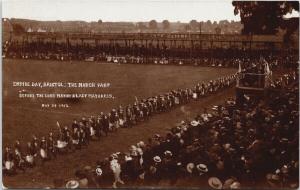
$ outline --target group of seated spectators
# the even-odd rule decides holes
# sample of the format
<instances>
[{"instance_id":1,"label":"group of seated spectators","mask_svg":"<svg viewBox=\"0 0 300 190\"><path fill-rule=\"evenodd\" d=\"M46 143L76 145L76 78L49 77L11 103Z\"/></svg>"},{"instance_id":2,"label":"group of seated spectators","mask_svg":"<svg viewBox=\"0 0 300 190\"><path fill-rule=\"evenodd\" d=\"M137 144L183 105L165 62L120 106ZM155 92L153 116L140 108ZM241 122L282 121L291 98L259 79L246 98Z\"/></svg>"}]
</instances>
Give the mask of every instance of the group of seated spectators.
<instances>
[{"instance_id":1,"label":"group of seated spectators","mask_svg":"<svg viewBox=\"0 0 300 190\"><path fill-rule=\"evenodd\" d=\"M12 148L8 146L4 148L3 159L3 170L5 175L13 175L19 172L24 172L28 168L35 167L39 163L43 164L45 162L49 160L54 159L60 154L64 154L87 147L92 140L99 140L103 135L107 136L111 132L115 132L119 127L130 128L138 123L146 120L153 115L158 113L165 112L187 103L217 92L232 85L235 81L236 74L218 78L202 84L198 83L193 89L181 89L173 90L164 94L159 95L140 100L136 99L133 105L129 105L125 107L120 106L116 109L112 109L110 113L104 114L102 111L99 116L84 117L79 120L75 119L71 125L62 127L57 121L58 133L50 132L48 136L39 138L33 135L32 140L24 146L19 140L16 141Z\"/></svg>"},{"instance_id":2,"label":"group of seated spectators","mask_svg":"<svg viewBox=\"0 0 300 190\"><path fill-rule=\"evenodd\" d=\"M156 134L146 142L141 141L133 145L125 152L115 152L103 160L75 171L75 178L66 180L62 179L55 179L53 186L57 188L93 188L118 187L119 183L123 187L156 186L167 183L172 186L176 186L183 181L188 181L190 186L215 189L265 188L296 189L299 185L298 177L299 163L299 93L298 85L299 75L295 79L292 74L286 74L278 79L276 84L272 85L270 101L266 102L249 99L240 106L236 105L234 99L227 100L224 105L215 105L210 112L206 108L203 113L198 115L191 121L182 121L164 136Z\"/></svg>"},{"instance_id":3,"label":"group of seated spectators","mask_svg":"<svg viewBox=\"0 0 300 190\"><path fill-rule=\"evenodd\" d=\"M297 67L298 63L298 56L289 50L284 50L283 52L263 51L254 50L250 51L231 49L193 50L194 54L190 52L189 48L171 50L170 48L165 49L151 47L139 49L133 45L128 47L121 47L114 45L102 44L97 46L93 46L86 44L67 45L66 43L40 42L32 42L23 44L14 41L10 42L6 41L3 45L3 57L6 58L32 59L70 61L73 60L89 61L106 62L111 62L119 64L131 63L136 64L149 64L172 65L189 65L200 66L223 67L233 67L237 68L239 63L245 64L257 61L260 56L264 57L269 63L272 70L278 67Z\"/></svg>"}]
</instances>

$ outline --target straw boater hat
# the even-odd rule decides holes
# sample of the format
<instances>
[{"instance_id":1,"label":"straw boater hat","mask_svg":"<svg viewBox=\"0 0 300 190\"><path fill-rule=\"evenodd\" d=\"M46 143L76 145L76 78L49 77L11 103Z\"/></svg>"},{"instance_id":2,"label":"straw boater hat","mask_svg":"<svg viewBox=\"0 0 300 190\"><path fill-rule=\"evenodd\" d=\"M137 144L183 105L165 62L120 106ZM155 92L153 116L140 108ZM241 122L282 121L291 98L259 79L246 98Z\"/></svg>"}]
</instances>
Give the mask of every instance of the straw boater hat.
<instances>
[{"instance_id":1,"label":"straw boater hat","mask_svg":"<svg viewBox=\"0 0 300 190\"><path fill-rule=\"evenodd\" d=\"M164 152L164 155L167 156L171 157L172 156L172 152L168 150Z\"/></svg>"},{"instance_id":2,"label":"straw boater hat","mask_svg":"<svg viewBox=\"0 0 300 190\"><path fill-rule=\"evenodd\" d=\"M145 143L142 141L141 141L137 143L137 147L141 148L145 147Z\"/></svg>"},{"instance_id":3,"label":"straw boater hat","mask_svg":"<svg viewBox=\"0 0 300 190\"><path fill-rule=\"evenodd\" d=\"M287 174L289 171L288 167L289 166L286 165L282 166L281 171L283 174Z\"/></svg>"},{"instance_id":4,"label":"straw boater hat","mask_svg":"<svg viewBox=\"0 0 300 190\"><path fill-rule=\"evenodd\" d=\"M131 145L130 150L134 151L135 150L138 148L134 145Z\"/></svg>"},{"instance_id":5,"label":"straw boater hat","mask_svg":"<svg viewBox=\"0 0 300 190\"><path fill-rule=\"evenodd\" d=\"M115 153L114 153L111 155L112 159L118 159L118 155Z\"/></svg>"},{"instance_id":6,"label":"straw boater hat","mask_svg":"<svg viewBox=\"0 0 300 190\"><path fill-rule=\"evenodd\" d=\"M208 168L207 167L205 164L199 164L195 167L197 168L199 172L204 173L208 172Z\"/></svg>"},{"instance_id":7,"label":"straw boater hat","mask_svg":"<svg viewBox=\"0 0 300 190\"><path fill-rule=\"evenodd\" d=\"M230 189L230 187L235 181L235 179L234 178L230 178L226 180L223 185L223 189Z\"/></svg>"},{"instance_id":8,"label":"straw boater hat","mask_svg":"<svg viewBox=\"0 0 300 190\"><path fill-rule=\"evenodd\" d=\"M190 123L190 124L195 127L196 126L200 123L194 120Z\"/></svg>"},{"instance_id":9,"label":"straw boater hat","mask_svg":"<svg viewBox=\"0 0 300 190\"><path fill-rule=\"evenodd\" d=\"M96 172L97 176L101 176L103 172L101 168L100 167L99 165L96 169Z\"/></svg>"},{"instance_id":10,"label":"straw boater hat","mask_svg":"<svg viewBox=\"0 0 300 190\"><path fill-rule=\"evenodd\" d=\"M227 143L223 145L223 147L225 150L229 150L231 146L231 144Z\"/></svg>"},{"instance_id":11,"label":"straw boater hat","mask_svg":"<svg viewBox=\"0 0 300 190\"><path fill-rule=\"evenodd\" d=\"M141 148L137 148L137 150L136 150L139 155L143 155L143 152Z\"/></svg>"},{"instance_id":12,"label":"straw boater hat","mask_svg":"<svg viewBox=\"0 0 300 190\"><path fill-rule=\"evenodd\" d=\"M125 155L125 161L131 161L133 158L131 156Z\"/></svg>"},{"instance_id":13,"label":"straw boater hat","mask_svg":"<svg viewBox=\"0 0 300 190\"><path fill-rule=\"evenodd\" d=\"M161 162L161 158L159 156L155 156L153 159L156 163L160 163Z\"/></svg>"},{"instance_id":14,"label":"straw boater hat","mask_svg":"<svg viewBox=\"0 0 300 190\"><path fill-rule=\"evenodd\" d=\"M230 189L241 189L241 184L237 181L233 182L230 186Z\"/></svg>"},{"instance_id":15,"label":"straw boater hat","mask_svg":"<svg viewBox=\"0 0 300 190\"><path fill-rule=\"evenodd\" d=\"M266 175L266 177L268 184L272 187L278 187L280 179L279 175L270 173Z\"/></svg>"},{"instance_id":16,"label":"straw boater hat","mask_svg":"<svg viewBox=\"0 0 300 190\"><path fill-rule=\"evenodd\" d=\"M75 180L71 180L66 183L66 188L70 189L74 189L79 187L79 182Z\"/></svg>"},{"instance_id":17,"label":"straw boater hat","mask_svg":"<svg viewBox=\"0 0 300 190\"><path fill-rule=\"evenodd\" d=\"M186 167L186 169L188 173L192 173L194 168L195 168L195 164L193 163L188 163Z\"/></svg>"},{"instance_id":18,"label":"straw boater hat","mask_svg":"<svg viewBox=\"0 0 300 190\"><path fill-rule=\"evenodd\" d=\"M134 151L131 151L130 155L133 156L138 156L138 154L137 150L132 150Z\"/></svg>"},{"instance_id":19,"label":"straw boater hat","mask_svg":"<svg viewBox=\"0 0 300 190\"><path fill-rule=\"evenodd\" d=\"M216 177L212 177L210 178L209 178L208 182L209 186L213 188L214 189L222 189L222 182Z\"/></svg>"}]
</instances>

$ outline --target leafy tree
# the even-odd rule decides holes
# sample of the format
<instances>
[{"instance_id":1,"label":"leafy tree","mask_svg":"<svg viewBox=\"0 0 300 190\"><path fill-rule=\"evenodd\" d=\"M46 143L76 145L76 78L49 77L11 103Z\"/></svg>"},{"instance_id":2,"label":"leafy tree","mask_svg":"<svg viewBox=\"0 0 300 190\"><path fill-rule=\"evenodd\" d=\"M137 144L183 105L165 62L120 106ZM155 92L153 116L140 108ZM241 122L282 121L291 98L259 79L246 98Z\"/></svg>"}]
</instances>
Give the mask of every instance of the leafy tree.
<instances>
[{"instance_id":1,"label":"leafy tree","mask_svg":"<svg viewBox=\"0 0 300 190\"><path fill-rule=\"evenodd\" d=\"M167 20L163 20L162 23L164 31L165 30L169 29L170 27L170 22Z\"/></svg>"},{"instance_id":2,"label":"leafy tree","mask_svg":"<svg viewBox=\"0 0 300 190\"><path fill-rule=\"evenodd\" d=\"M25 28L20 24L12 24L13 32L15 35L20 35L24 33L25 32Z\"/></svg>"},{"instance_id":3,"label":"leafy tree","mask_svg":"<svg viewBox=\"0 0 300 190\"><path fill-rule=\"evenodd\" d=\"M216 27L215 30L215 34L221 34L221 28L220 27Z\"/></svg>"},{"instance_id":4,"label":"leafy tree","mask_svg":"<svg viewBox=\"0 0 300 190\"><path fill-rule=\"evenodd\" d=\"M280 26L282 27L283 16L290 13L294 10L299 11L299 1L233 1L232 4L235 8L234 9L234 14L236 15L240 14L241 22L244 26L242 30L242 34L275 34Z\"/></svg>"},{"instance_id":5,"label":"leafy tree","mask_svg":"<svg viewBox=\"0 0 300 190\"><path fill-rule=\"evenodd\" d=\"M151 20L149 23L149 28L152 29L157 29L157 21L155 20Z\"/></svg>"},{"instance_id":6,"label":"leafy tree","mask_svg":"<svg viewBox=\"0 0 300 190\"><path fill-rule=\"evenodd\" d=\"M211 24L213 23L209 20L205 23L209 26L213 25Z\"/></svg>"},{"instance_id":7,"label":"leafy tree","mask_svg":"<svg viewBox=\"0 0 300 190\"><path fill-rule=\"evenodd\" d=\"M141 30L143 30L147 28L147 26L142 22L138 22L137 24L137 28Z\"/></svg>"},{"instance_id":8,"label":"leafy tree","mask_svg":"<svg viewBox=\"0 0 300 190\"><path fill-rule=\"evenodd\" d=\"M198 22L195 20L191 20L189 23L191 27L191 29L195 30L195 28L196 30L198 26Z\"/></svg>"},{"instance_id":9,"label":"leafy tree","mask_svg":"<svg viewBox=\"0 0 300 190\"><path fill-rule=\"evenodd\" d=\"M227 20L221 20L220 22L219 20L219 25L224 25L224 26L229 24L230 22Z\"/></svg>"},{"instance_id":10,"label":"leafy tree","mask_svg":"<svg viewBox=\"0 0 300 190\"><path fill-rule=\"evenodd\" d=\"M190 24L186 24L184 27L185 32L186 31L190 31L191 29L191 28Z\"/></svg>"},{"instance_id":11,"label":"leafy tree","mask_svg":"<svg viewBox=\"0 0 300 190\"><path fill-rule=\"evenodd\" d=\"M102 24L103 23L101 19L99 19L98 22L98 24Z\"/></svg>"}]
</instances>

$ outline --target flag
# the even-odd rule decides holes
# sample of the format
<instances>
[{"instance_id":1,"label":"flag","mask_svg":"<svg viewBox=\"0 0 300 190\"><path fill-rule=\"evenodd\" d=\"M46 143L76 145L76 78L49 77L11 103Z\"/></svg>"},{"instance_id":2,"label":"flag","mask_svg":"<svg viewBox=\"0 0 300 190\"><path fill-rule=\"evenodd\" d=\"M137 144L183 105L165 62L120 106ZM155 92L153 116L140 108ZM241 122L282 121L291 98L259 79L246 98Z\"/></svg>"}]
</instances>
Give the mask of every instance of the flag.
<instances>
[{"instance_id":1,"label":"flag","mask_svg":"<svg viewBox=\"0 0 300 190\"><path fill-rule=\"evenodd\" d=\"M239 63L238 73L241 73L242 69L241 68L241 64Z\"/></svg>"},{"instance_id":2,"label":"flag","mask_svg":"<svg viewBox=\"0 0 300 190\"><path fill-rule=\"evenodd\" d=\"M271 85L272 81L272 73L269 67L269 66L268 62L264 59L263 60L265 64L265 69L264 70L267 78L266 79L266 86L269 86L270 83Z\"/></svg>"},{"instance_id":3,"label":"flag","mask_svg":"<svg viewBox=\"0 0 300 190\"><path fill-rule=\"evenodd\" d=\"M268 62L267 62L264 58L263 61L265 65L265 73L267 74L271 74L271 73Z\"/></svg>"},{"instance_id":4,"label":"flag","mask_svg":"<svg viewBox=\"0 0 300 190\"><path fill-rule=\"evenodd\" d=\"M137 104L138 102L138 100L136 96L135 95L135 100Z\"/></svg>"},{"instance_id":5,"label":"flag","mask_svg":"<svg viewBox=\"0 0 300 190\"><path fill-rule=\"evenodd\" d=\"M58 129L61 133L61 128L59 122L57 120L56 124L58 128Z\"/></svg>"},{"instance_id":6,"label":"flag","mask_svg":"<svg viewBox=\"0 0 300 190\"><path fill-rule=\"evenodd\" d=\"M250 100L250 97L248 95L244 94L244 98L248 101Z\"/></svg>"}]
</instances>

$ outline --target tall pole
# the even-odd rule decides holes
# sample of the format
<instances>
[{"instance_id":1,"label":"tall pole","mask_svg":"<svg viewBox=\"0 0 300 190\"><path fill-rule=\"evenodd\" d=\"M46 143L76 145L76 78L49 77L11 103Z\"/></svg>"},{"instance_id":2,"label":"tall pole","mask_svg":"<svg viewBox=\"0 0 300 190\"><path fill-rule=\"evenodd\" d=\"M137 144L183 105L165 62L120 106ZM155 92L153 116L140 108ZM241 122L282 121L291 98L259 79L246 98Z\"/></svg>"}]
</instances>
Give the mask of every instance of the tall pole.
<instances>
[{"instance_id":1,"label":"tall pole","mask_svg":"<svg viewBox=\"0 0 300 190\"><path fill-rule=\"evenodd\" d=\"M202 25L200 20L199 25L199 32L200 36L199 34L200 45L201 55L200 55L202 58L202 42L201 38L202 30Z\"/></svg>"},{"instance_id":2,"label":"tall pole","mask_svg":"<svg viewBox=\"0 0 300 190\"><path fill-rule=\"evenodd\" d=\"M201 36L202 30L201 32L202 29L201 22L199 22L199 31Z\"/></svg>"},{"instance_id":3,"label":"tall pole","mask_svg":"<svg viewBox=\"0 0 300 190\"><path fill-rule=\"evenodd\" d=\"M190 47L190 53L189 51L190 55L190 64L192 61L192 49L193 43L190 32L189 33Z\"/></svg>"}]
</instances>

